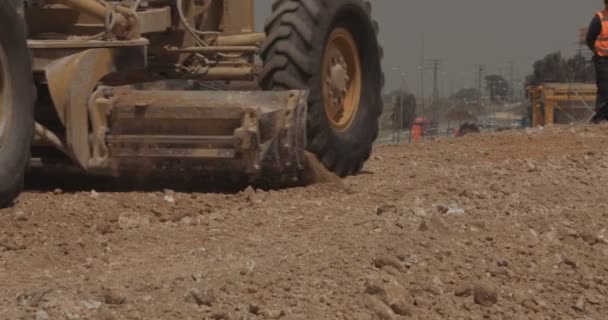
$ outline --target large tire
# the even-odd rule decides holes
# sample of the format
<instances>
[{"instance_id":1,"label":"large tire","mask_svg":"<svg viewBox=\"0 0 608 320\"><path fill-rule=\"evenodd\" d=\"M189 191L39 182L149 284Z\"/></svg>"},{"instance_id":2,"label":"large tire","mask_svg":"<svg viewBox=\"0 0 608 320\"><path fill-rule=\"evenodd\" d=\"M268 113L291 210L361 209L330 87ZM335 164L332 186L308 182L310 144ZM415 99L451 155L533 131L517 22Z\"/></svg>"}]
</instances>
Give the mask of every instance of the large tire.
<instances>
[{"instance_id":1,"label":"large tire","mask_svg":"<svg viewBox=\"0 0 608 320\"><path fill-rule=\"evenodd\" d=\"M29 160L31 139L33 135L34 121L33 112L33 83L30 56L26 41L25 25L18 15L14 5L8 1L0 1L0 207L5 207L12 204L13 200L17 197L23 185L25 168Z\"/></svg>"},{"instance_id":2,"label":"large tire","mask_svg":"<svg viewBox=\"0 0 608 320\"><path fill-rule=\"evenodd\" d=\"M273 13L265 27L267 38L261 50L264 65L259 77L260 85L266 90L287 90L292 89L309 90L307 126L308 150L315 154L326 167L340 176L344 176L359 173L371 153L373 143L378 135L378 119L382 111L382 97L383 76L380 63L382 52L377 39L378 27L371 17L371 6L369 1L355 0L274 0ZM332 66L346 70L342 73L331 73ZM333 59L329 48L345 59ZM337 81L345 73L344 82ZM332 80L330 84L325 84L327 79ZM354 48L350 54L348 48Z\"/></svg>"}]
</instances>

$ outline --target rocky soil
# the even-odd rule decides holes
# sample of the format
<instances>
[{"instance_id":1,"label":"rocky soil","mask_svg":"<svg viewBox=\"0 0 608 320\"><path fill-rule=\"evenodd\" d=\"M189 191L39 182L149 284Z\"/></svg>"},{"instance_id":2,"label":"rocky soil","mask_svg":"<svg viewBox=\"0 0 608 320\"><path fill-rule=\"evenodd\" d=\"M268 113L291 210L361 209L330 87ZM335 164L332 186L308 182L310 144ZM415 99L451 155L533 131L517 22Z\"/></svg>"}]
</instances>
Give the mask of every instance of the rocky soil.
<instances>
[{"instance_id":1,"label":"rocky soil","mask_svg":"<svg viewBox=\"0 0 608 320\"><path fill-rule=\"evenodd\" d=\"M364 174L337 182L277 191L246 190L239 193L182 193L165 190L154 192L97 192L87 188L76 192L27 190L13 209L0 210L0 319L460 319L605 319L608 314L608 126L568 126L491 134L427 142L418 145L378 147ZM54 182L46 181L52 191Z\"/></svg>"}]
</instances>

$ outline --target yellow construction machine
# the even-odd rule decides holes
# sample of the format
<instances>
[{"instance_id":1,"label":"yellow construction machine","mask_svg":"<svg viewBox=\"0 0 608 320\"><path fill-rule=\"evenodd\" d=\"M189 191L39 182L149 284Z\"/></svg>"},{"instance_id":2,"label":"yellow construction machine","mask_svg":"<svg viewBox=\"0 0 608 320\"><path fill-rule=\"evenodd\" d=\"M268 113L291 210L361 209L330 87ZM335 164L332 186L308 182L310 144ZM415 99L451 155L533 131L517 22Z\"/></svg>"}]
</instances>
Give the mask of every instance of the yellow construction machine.
<instances>
[{"instance_id":1,"label":"yellow construction machine","mask_svg":"<svg viewBox=\"0 0 608 320\"><path fill-rule=\"evenodd\" d=\"M270 181L279 185L297 183L305 166L305 151L310 151L330 170L341 176L358 173L368 158L378 133L378 118L382 110L381 94L383 79L380 62L382 54L377 38L377 24L372 20L369 0L275 0L263 34L254 30L254 0L2 0L0 4L0 206L10 205L22 188L26 168L36 169L70 167L88 175L119 177L133 174L171 176L177 173L201 178L212 177L243 179L250 183Z\"/></svg>"}]
</instances>

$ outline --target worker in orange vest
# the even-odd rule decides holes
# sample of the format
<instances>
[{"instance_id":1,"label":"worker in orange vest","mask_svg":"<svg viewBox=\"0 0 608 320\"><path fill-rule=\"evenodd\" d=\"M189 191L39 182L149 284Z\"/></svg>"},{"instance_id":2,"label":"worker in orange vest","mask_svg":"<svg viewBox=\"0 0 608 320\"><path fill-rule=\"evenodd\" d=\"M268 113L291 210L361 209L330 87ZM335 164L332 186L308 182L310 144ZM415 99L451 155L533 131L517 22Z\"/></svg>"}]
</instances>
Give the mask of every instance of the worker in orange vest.
<instances>
[{"instance_id":1,"label":"worker in orange vest","mask_svg":"<svg viewBox=\"0 0 608 320\"><path fill-rule=\"evenodd\" d=\"M596 113L591 122L598 123L604 121L608 121L608 0L604 0L605 9L596 14L590 24L586 38L586 42L588 46L594 53L593 59L595 63L597 88Z\"/></svg>"},{"instance_id":2,"label":"worker in orange vest","mask_svg":"<svg viewBox=\"0 0 608 320\"><path fill-rule=\"evenodd\" d=\"M417 144L422 138L424 134L425 120L424 118L416 118L411 130L412 141Z\"/></svg>"},{"instance_id":3,"label":"worker in orange vest","mask_svg":"<svg viewBox=\"0 0 608 320\"><path fill-rule=\"evenodd\" d=\"M412 127L412 140L414 143L418 143L421 139L422 135L422 128L421 124L415 123Z\"/></svg>"}]
</instances>

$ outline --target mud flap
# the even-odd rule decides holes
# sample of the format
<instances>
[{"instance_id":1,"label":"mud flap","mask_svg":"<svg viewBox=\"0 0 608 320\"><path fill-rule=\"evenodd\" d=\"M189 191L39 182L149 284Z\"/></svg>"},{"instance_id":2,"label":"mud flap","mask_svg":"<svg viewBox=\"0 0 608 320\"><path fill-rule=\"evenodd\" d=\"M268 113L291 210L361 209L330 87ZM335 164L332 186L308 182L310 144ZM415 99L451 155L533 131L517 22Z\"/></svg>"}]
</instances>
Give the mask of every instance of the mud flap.
<instances>
[{"instance_id":1,"label":"mud flap","mask_svg":"<svg viewBox=\"0 0 608 320\"><path fill-rule=\"evenodd\" d=\"M72 158L76 159L79 165L84 168L88 169L91 152L91 148L89 144L89 115L87 107L92 93L104 76L116 71L143 68L145 64L145 49L142 45L134 47L110 48L96 48L83 51L54 61L45 68L45 74L51 96L59 118L66 127L66 141Z\"/></svg>"}]
</instances>

